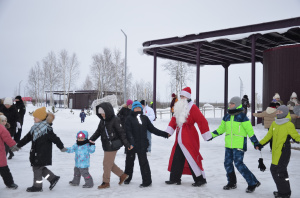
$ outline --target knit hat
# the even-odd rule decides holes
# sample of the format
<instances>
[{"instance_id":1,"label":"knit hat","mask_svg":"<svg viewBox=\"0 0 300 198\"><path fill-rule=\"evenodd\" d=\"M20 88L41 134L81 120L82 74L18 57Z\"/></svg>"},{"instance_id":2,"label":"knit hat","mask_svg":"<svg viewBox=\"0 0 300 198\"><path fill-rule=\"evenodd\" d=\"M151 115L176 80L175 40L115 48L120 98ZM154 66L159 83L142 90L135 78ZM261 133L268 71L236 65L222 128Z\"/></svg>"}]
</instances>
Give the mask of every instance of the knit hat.
<instances>
[{"instance_id":1,"label":"knit hat","mask_svg":"<svg viewBox=\"0 0 300 198\"><path fill-rule=\"evenodd\" d=\"M81 137L82 139L82 137L85 138L85 135L81 130L78 134L77 132L77 138Z\"/></svg>"},{"instance_id":2,"label":"knit hat","mask_svg":"<svg viewBox=\"0 0 300 198\"><path fill-rule=\"evenodd\" d=\"M269 104L269 107L274 108L276 108L276 103L272 102Z\"/></svg>"},{"instance_id":3,"label":"knit hat","mask_svg":"<svg viewBox=\"0 0 300 198\"><path fill-rule=\"evenodd\" d=\"M18 96L15 97L15 99L17 99L21 101L22 101L22 97L18 95Z\"/></svg>"},{"instance_id":4,"label":"knit hat","mask_svg":"<svg viewBox=\"0 0 300 198\"><path fill-rule=\"evenodd\" d=\"M291 98L297 98L297 95L294 91L291 96Z\"/></svg>"},{"instance_id":5,"label":"knit hat","mask_svg":"<svg viewBox=\"0 0 300 198\"><path fill-rule=\"evenodd\" d=\"M140 101L141 105L145 106L146 103L145 100L142 100Z\"/></svg>"},{"instance_id":6,"label":"knit hat","mask_svg":"<svg viewBox=\"0 0 300 198\"><path fill-rule=\"evenodd\" d=\"M0 115L0 121L5 120L7 120L7 117L4 115Z\"/></svg>"},{"instance_id":7,"label":"knit hat","mask_svg":"<svg viewBox=\"0 0 300 198\"><path fill-rule=\"evenodd\" d=\"M142 111L143 109L143 108L140 102L138 101L134 101L132 105L132 106L131 110L134 111L134 108L139 107L140 107Z\"/></svg>"},{"instance_id":8,"label":"knit hat","mask_svg":"<svg viewBox=\"0 0 300 198\"><path fill-rule=\"evenodd\" d=\"M189 100L191 97L191 91L190 87L187 87L183 89L182 90L180 93L181 96L184 96L188 98Z\"/></svg>"},{"instance_id":9,"label":"knit hat","mask_svg":"<svg viewBox=\"0 0 300 198\"><path fill-rule=\"evenodd\" d=\"M278 107L277 110L279 110L283 112L284 113L278 114L277 115L278 120L279 119L284 118L288 115L289 111L289 109L286 105L282 105Z\"/></svg>"},{"instance_id":10,"label":"knit hat","mask_svg":"<svg viewBox=\"0 0 300 198\"><path fill-rule=\"evenodd\" d=\"M3 104L6 105L7 104L8 105L12 105L13 103L12 98L10 97L6 97L4 100Z\"/></svg>"},{"instance_id":11,"label":"knit hat","mask_svg":"<svg viewBox=\"0 0 300 198\"><path fill-rule=\"evenodd\" d=\"M33 112L32 116L33 114L33 117L37 118L41 120L45 120L47 116L46 107L42 107L37 109Z\"/></svg>"},{"instance_id":12,"label":"knit hat","mask_svg":"<svg viewBox=\"0 0 300 198\"><path fill-rule=\"evenodd\" d=\"M230 103L236 104L235 105L235 107L231 109L235 109L241 105L241 101L240 97L236 96L234 97L232 97L230 101Z\"/></svg>"},{"instance_id":13,"label":"knit hat","mask_svg":"<svg viewBox=\"0 0 300 198\"><path fill-rule=\"evenodd\" d=\"M273 96L273 100L274 99L280 98L280 95L278 93L274 93L276 94Z\"/></svg>"},{"instance_id":14,"label":"knit hat","mask_svg":"<svg viewBox=\"0 0 300 198\"><path fill-rule=\"evenodd\" d=\"M105 114L105 110L104 112L103 108L99 107L98 109L98 113L101 114Z\"/></svg>"},{"instance_id":15,"label":"knit hat","mask_svg":"<svg viewBox=\"0 0 300 198\"><path fill-rule=\"evenodd\" d=\"M126 106L131 105L133 104L133 101L129 99L128 99L126 103L128 105Z\"/></svg>"},{"instance_id":16,"label":"knit hat","mask_svg":"<svg viewBox=\"0 0 300 198\"><path fill-rule=\"evenodd\" d=\"M172 93L172 97L175 97L176 96L175 93Z\"/></svg>"}]
</instances>

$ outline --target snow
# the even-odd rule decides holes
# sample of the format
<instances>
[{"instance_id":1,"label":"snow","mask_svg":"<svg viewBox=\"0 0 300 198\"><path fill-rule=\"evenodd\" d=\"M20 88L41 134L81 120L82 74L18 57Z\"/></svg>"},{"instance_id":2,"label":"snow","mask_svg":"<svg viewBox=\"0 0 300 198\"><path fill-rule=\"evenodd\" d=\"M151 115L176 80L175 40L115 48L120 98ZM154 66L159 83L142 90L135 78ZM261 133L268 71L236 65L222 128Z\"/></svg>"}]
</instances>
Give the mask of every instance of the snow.
<instances>
[{"instance_id":1,"label":"snow","mask_svg":"<svg viewBox=\"0 0 300 198\"><path fill-rule=\"evenodd\" d=\"M167 139L152 135L152 153L148 158L152 174L153 185L148 188L138 188L142 181L138 161L136 158L133 179L129 185L118 185L119 179L116 175L112 174L109 189L98 190L96 187L102 183L103 165L103 152L100 139L96 140L96 152L91 154L90 173L93 177L95 186L90 189L83 189L84 180L81 177L81 182L80 186L71 186L67 183L73 178L74 158L74 154L62 153L54 144L53 149L53 165L47 167L61 178L53 190L49 191L49 182L44 180L43 192L35 193L26 192L26 188L32 186L33 178L33 173L29 161L29 151L32 143L27 144L18 152L16 152L12 160L8 160L8 164L16 184L20 187L14 191L6 188L3 182L0 182L0 198L27 198L43 196L44 198L61 197L59 198L104 197L120 197L124 198L147 197L179 197L183 198L198 197L213 198L237 197L249 198L257 197L264 198L273 197L273 192L276 188L269 169L271 162L271 153L268 144L261 152L267 169L264 173L258 170L258 160L261 155L259 151L253 149L252 145L248 138L248 150L245 154L244 161L247 166L254 174L261 183L261 185L252 195L245 192L247 184L243 178L236 169L238 185L237 189L226 191L221 188L227 183L226 174L223 164L224 158L224 136L220 136L209 142L205 142L200 136L200 142L201 146L200 151L204 159L203 163L208 183L202 187L192 187L193 180L192 176L182 175L182 185L166 185L165 181L169 179L169 173L167 169L170 153L175 139L175 135ZM84 130L88 131L90 137L95 131L99 123L99 119L96 115L87 116L85 123L80 123L79 114L81 110L74 110L74 114L70 113L70 109L59 109L53 124L54 132L59 136L66 147L72 146L75 142L76 133L80 130ZM298 188L298 182L300 179L300 173L298 167L300 163L300 151L292 150L291 159L288 168L292 193L292 197L300 197L300 188ZM36 108L28 104L25 117L22 137L28 132L33 123L33 117L28 114ZM208 111L206 115L211 131L215 130L221 122L221 117L214 118L213 113ZM165 130L168 124L170 118L170 114L163 114L161 120L159 116L154 124L158 129ZM124 148L121 148L117 154L115 163L124 171L125 161ZM254 127L255 132L259 140L268 132L261 124ZM51 107L46 109L51 111Z\"/></svg>"}]
</instances>

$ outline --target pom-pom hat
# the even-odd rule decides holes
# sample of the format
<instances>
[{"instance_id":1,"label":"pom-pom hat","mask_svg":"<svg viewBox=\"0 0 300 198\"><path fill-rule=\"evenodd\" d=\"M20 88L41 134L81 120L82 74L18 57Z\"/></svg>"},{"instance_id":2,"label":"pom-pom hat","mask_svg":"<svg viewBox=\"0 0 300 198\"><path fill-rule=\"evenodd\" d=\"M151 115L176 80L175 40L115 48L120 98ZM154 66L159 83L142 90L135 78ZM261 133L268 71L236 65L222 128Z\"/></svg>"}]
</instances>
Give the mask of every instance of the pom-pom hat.
<instances>
[{"instance_id":1,"label":"pom-pom hat","mask_svg":"<svg viewBox=\"0 0 300 198\"><path fill-rule=\"evenodd\" d=\"M40 119L41 120L45 120L47 116L46 107L43 107L36 109L33 113L32 115L36 118Z\"/></svg>"},{"instance_id":2,"label":"pom-pom hat","mask_svg":"<svg viewBox=\"0 0 300 198\"><path fill-rule=\"evenodd\" d=\"M189 100L191 97L191 91L190 87L187 87L183 89L182 90L180 93L181 96L184 96L188 98Z\"/></svg>"}]
</instances>

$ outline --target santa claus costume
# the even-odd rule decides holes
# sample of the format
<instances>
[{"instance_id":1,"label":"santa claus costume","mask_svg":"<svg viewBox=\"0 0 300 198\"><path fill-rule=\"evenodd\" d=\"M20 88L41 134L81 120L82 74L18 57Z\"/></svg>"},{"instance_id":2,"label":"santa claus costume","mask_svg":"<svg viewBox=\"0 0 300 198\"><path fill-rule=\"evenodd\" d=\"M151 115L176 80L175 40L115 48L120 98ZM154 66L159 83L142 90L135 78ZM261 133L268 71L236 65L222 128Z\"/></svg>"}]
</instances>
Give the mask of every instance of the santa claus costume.
<instances>
[{"instance_id":1,"label":"santa claus costume","mask_svg":"<svg viewBox=\"0 0 300 198\"><path fill-rule=\"evenodd\" d=\"M181 98L175 105L174 110L174 115L171 120L168 127L165 131L171 135L176 131L176 138L171 154L169 162L168 171L170 171L170 180L165 182L168 184L181 184L181 178L182 174L192 175L195 182L191 185L196 186L200 186L206 183L206 179L204 171L202 164L202 157L199 151L200 149L200 142L198 133L194 125L196 122L200 130L202 136L204 140L209 140L212 136L209 130L208 122L200 111L198 107L191 102L191 91L190 87L187 87L182 90L180 94Z\"/></svg>"}]
</instances>

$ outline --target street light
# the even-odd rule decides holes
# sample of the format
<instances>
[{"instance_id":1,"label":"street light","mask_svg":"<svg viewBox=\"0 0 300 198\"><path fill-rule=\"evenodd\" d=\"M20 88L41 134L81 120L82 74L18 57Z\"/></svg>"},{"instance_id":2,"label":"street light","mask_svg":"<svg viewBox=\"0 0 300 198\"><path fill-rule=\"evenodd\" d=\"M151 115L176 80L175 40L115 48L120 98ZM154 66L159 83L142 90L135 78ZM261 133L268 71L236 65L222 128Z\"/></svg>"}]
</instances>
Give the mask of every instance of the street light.
<instances>
[{"instance_id":1,"label":"street light","mask_svg":"<svg viewBox=\"0 0 300 198\"><path fill-rule=\"evenodd\" d=\"M20 94L20 85L22 81L22 79L19 83L19 96Z\"/></svg>"},{"instance_id":2,"label":"street light","mask_svg":"<svg viewBox=\"0 0 300 198\"><path fill-rule=\"evenodd\" d=\"M124 103L126 103L126 82L127 70L126 72L127 68L127 36L123 30L121 28L121 30L125 37L125 76L124 91Z\"/></svg>"},{"instance_id":3,"label":"street light","mask_svg":"<svg viewBox=\"0 0 300 198\"><path fill-rule=\"evenodd\" d=\"M243 82L241 78L239 76L240 82L240 98L242 98L243 92Z\"/></svg>"}]
</instances>

